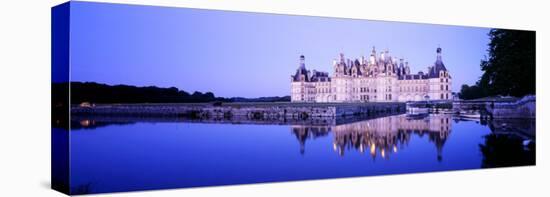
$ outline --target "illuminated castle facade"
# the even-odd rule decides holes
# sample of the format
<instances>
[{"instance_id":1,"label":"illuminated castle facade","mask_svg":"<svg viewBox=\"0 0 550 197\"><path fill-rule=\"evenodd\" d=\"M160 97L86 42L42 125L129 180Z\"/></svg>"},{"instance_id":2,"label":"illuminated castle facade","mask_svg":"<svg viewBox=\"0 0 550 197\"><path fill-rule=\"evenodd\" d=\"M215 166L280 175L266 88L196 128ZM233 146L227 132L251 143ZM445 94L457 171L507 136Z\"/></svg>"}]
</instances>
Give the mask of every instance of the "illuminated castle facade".
<instances>
[{"instance_id":1,"label":"illuminated castle facade","mask_svg":"<svg viewBox=\"0 0 550 197\"><path fill-rule=\"evenodd\" d=\"M354 60L346 59L342 53L338 59L333 60L333 77L326 72L311 71L306 69L304 55L300 56L300 64L295 74L291 76L291 102L399 102L414 101L437 100L448 100L452 99L451 86L452 79L442 60L441 54L442 49L438 47L436 51L436 60L433 65L429 66L427 72L419 72L416 74L411 74L408 62L404 62L403 59L398 60L390 56L387 50L378 54L373 46L371 54L368 58L362 57Z\"/></svg>"}]
</instances>

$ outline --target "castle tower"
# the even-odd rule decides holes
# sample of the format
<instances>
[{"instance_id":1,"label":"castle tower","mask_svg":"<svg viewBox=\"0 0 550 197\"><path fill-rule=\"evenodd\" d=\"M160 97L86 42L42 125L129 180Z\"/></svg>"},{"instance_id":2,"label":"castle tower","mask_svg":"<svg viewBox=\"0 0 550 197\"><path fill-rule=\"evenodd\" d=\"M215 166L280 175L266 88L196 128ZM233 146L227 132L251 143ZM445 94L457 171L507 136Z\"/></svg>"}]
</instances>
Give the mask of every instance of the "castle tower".
<instances>
[{"instance_id":1,"label":"castle tower","mask_svg":"<svg viewBox=\"0 0 550 197\"><path fill-rule=\"evenodd\" d=\"M305 56L303 55L301 55L299 61L299 67L296 71L295 75L294 75L291 77L293 81L309 81L309 76L311 75L307 72L310 72L306 69L305 64Z\"/></svg>"},{"instance_id":2,"label":"castle tower","mask_svg":"<svg viewBox=\"0 0 550 197\"><path fill-rule=\"evenodd\" d=\"M433 71L432 76L437 77L440 73L441 71L446 72L447 70L442 60L442 51L441 47L438 46L438 48L436 50L437 57L433 67L432 69Z\"/></svg>"}]
</instances>

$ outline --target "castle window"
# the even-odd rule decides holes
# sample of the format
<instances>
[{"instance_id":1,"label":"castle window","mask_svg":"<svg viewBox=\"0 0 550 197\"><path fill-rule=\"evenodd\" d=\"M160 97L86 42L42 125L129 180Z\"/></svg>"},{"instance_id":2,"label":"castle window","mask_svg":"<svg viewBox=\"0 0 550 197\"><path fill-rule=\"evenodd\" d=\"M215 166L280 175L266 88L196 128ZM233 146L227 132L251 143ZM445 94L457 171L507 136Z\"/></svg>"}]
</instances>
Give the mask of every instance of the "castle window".
<instances>
[{"instance_id":1,"label":"castle window","mask_svg":"<svg viewBox=\"0 0 550 197\"><path fill-rule=\"evenodd\" d=\"M448 85L446 85L446 90L448 90Z\"/></svg>"},{"instance_id":2,"label":"castle window","mask_svg":"<svg viewBox=\"0 0 550 197\"><path fill-rule=\"evenodd\" d=\"M440 99L444 99L444 95L442 93L440 96Z\"/></svg>"},{"instance_id":3,"label":"castle window","mask_svg":"<svg viewBox=\"0 0 550 197\"><path fill-rule=\"evenodd\" d=\"M445 89L443 87L443 85L440 85L441 90Z\"/></svg>"}]
</instances>

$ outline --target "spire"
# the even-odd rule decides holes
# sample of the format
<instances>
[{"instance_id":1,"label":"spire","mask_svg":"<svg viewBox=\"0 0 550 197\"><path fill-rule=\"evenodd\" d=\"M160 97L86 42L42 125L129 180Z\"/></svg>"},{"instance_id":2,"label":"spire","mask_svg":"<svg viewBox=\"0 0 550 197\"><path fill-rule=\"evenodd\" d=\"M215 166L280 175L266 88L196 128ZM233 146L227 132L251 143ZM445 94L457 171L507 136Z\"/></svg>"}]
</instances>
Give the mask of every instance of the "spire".
<instances>
[{"instance_id":1,"label":"spire","mask_svg":"<svg viewBox=\"0 0 550 197\"><path fill-rule=\"evenodd\" d=\"M300 67L301 69L305 69L305 57L306 56L302 55L300 57Z\"/></svg>"},{"instance_id":2,"label":"spire","mask_svg":"<svg viewBox=\"0 0 550 197\"><path fill-rule=\"evenodd\" d=\"M305 67L305 56L303 55L301 55L299 61L299 67L296 71L296 73L293 77L293 81L309 81L309 76L310 76L309 72Z\"/></svg>"},{"instance_id":3,"label":"spire","mask_svg":"<svg viewBox=\"0 0 550 197\"><path fill-rule=\"evenodd\" d=\"M408 61L405 61L405 74L408 74L406 75L410 74L410 70L409 63Z\"/></svg>"},{"instance_id":4,"label":"spire","mask_svg":"<svg viewBox=\"0 0 550 197\"><path fill-rule=\"evenodd\" d=\"M438 78L441 71L446 71L446 66L445 68L444 64L442 60L442 56L441 55L442 51L441 47L438 46L437 50L436 48L437 57L436 61L433 66L434 67L431 67L432 72L429 73L431 78Z\"/></svg>"},{"instance_id":5,"label":"spire","mask_svg":"<svg viewBox=\"0 0 550 197\"><path fill-rule=\"evenodd\" d=\"M438 44L438 48L436 49L437 57L437 61L442 61L441 58L441 54L442 50L440 46Z\"/></svg>"}]
</instances>

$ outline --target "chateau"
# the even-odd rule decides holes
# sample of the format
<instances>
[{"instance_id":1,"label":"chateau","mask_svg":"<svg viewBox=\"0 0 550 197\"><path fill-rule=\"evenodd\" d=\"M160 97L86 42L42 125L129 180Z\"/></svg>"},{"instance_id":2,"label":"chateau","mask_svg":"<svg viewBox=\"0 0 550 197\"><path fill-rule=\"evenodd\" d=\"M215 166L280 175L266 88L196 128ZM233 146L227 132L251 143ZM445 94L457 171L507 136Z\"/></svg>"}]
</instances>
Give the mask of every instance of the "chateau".
<instances>
[{"instance_id":1,"label":"chateau","mask_svg":"<svg viewBox=\"0 0 550 197\"><path fill-rule=\"evenodd\" d=\"M300 64L295 74L291 76L291 102L398 102L415 101L438 100L448 100L452 99L451 90L451 76L445 67L441 55L442 50L439 46L436 51L436 59L433 65L429 66L427 72L419 72L416 74L411 74L408 63L401 59L398 61L394 58L390 56L387 50L377 55L374 46L370 56L367 60L364 56L359 59L352 60L344 58L342 53L338 59L333 60L333 76L329 76L328 72L311 71L306 69L304 55L300 56Z\"/></svg>"}]
</instances>

